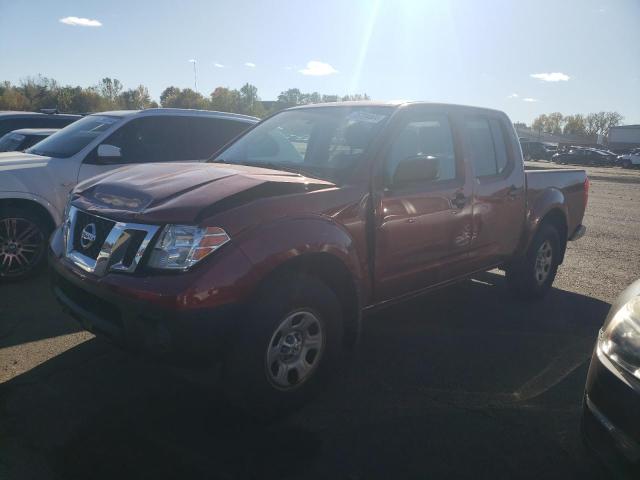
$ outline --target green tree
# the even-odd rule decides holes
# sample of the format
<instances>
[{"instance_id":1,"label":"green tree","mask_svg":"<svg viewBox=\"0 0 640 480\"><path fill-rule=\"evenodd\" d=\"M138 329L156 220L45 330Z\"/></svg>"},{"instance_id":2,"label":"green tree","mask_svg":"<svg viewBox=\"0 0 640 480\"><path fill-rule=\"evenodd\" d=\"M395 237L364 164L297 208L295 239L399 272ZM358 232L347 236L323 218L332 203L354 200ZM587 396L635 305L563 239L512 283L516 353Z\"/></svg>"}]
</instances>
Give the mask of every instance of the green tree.
<instances>
[{"instance_id":1,"label":"green tree","mask_svg":"<svg viewBox=\"0 0 640 480\"><path fill-rule=\"evenodd\" d=\"M225 112L238 112L239 110L240 93L236 89L232 90L226 87L218 87L210 94L210 108L213 110Z\"/></svg>"},{"instance_id":2,"label":"green tree","mask_svg":"<svg viewBox=\"0 0 640 480\"><path fill-rule=\"evenodd\" d=\"M563 115L559 112L555 112L547 115L547 119L545 125L545 132L557 135L562 133Z\"/></svg>"},{"instance_id":3,"label":"green tree","mask_svg":"<svg viewBox=\"0 0 640 480\"><path fill-rule=\"evenodd\" d=\"M574 115L569 115L564 118L565 122L563 130L563 134L581 135L585 135L586 131L585 123L585 119L584 115L580 114L576 114Z\"/></svg>"},{"instance_id":4,"label":"green tree","mask_svg":"<svg viewBox=\"0 0 640 480\"><path fill-rule=\"evenodd\" d=\"M101 95L110 105L114 107L118 106L121 94L123 90L123 86L121 82L117 79L113 79L109 77L105 77L99 82L98 89Z\"/></svg>"},{"instance_id":5,"label":"green tree","mask_svg":"<svg viewBox=\"0 0 640 480\"><path fill-rule=\"evenodd\" d=\"M137 88L124 91L118 96L118 103L124 108L133 110L151 108L152 102L148 90L145 86L139 85Z\"/></svg>"},{"instance_id":6,"label":"green tree","mask_svg":"<svg viewBox=\"0 0 640 480\"><path fill-rule=\"evenodd\" d=\"M540 134L545 131L546 125L548 120L547 119L547 115L545 114L541 114L533 120L532 125L532 129Z\"/></svg>"},{"instance_id":7,"label":"green tree","mask_svg":"<svg viewBox=\"0 0 640 480\"><path fill-rule=\"evenodd\" d=\"M189 88L181 89L172 86L165 89L160 96L161 104L163 107L176 108L207 109L209 105L206 99L199 93Z\"/></svg>"}]
</instances>

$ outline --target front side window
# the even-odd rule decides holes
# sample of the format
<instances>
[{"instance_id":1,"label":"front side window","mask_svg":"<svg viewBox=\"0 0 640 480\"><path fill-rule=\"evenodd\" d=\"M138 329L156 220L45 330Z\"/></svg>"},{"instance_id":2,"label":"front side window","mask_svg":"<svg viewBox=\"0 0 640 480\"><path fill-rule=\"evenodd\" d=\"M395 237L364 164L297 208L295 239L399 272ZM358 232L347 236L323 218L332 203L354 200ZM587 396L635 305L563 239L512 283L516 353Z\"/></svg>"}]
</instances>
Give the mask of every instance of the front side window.
<instances>
[{"instance_id":1,"label":"front side window","mask_svg":"<svg viewBox=\"0 0 640 480\"><path fill-rule=\"evenodd\" d=\"M7 152L19 150L26 137L21 134L10 132L1 137L0 138L0 152Z\"/></svg>"},{"instance_id":2,"label":"front side window","mask_svg":"<svg viewBox=\"0 0 640 480\"><path fill-rule=\"evenodd\" d=\"M399 183L409 183L439 182L452 180L456 178L456 163L451 130L447 116L443 114L426 114L408 121L401 127L399 133L392 142L386 161L385 167L386 185L399 184L398 175L403 176L402 172L408 168L413 172L414 182L407 178Z\"/></svg>"},{"instance_id":3,"label":"front side window","mask_svg":"<svg viewBox=\"0 0 640 480\"><path fill-rule=\"evenodd\" d=\"M306 175L340 183L346 179L348 174L363 160L365 150L381 129L392 112L392 107L322 107L285 111L274 116L260 124L220 153L213 161L224 163L248 165L285 170L291 170Z\"/></svg>"},{"instance_id":4,"label":"front side window","mask_svg":"<svg viewBox=\"0 0 640 480\"><path fill-rule=\"evenodd\" d=\"M28 153L39 155L61 158L67 158L73 156L92 142L115 124L121 121L121 117L115 117L103 115L89 115L69 125L43 140L27 150Z\"/></svg>"}]
</instances>

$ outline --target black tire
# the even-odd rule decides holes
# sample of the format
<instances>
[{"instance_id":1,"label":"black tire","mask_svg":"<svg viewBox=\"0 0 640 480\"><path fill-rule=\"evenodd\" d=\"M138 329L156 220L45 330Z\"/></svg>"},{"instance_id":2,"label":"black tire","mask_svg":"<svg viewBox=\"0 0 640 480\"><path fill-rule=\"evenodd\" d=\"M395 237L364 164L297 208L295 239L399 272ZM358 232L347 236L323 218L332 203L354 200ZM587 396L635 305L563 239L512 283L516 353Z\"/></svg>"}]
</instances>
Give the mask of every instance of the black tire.
<instances>
[{"instance_id":1,"label":"black tire","mask_svg":"<svg viewBox=\"0 0 640 480\"><path fill-rule=\"evenodd\" d=\"M0 208L0 281L17 281L24 280L33 276L40 272L46 263L46 248L51 229L49 222L33 211L25 208L15 207Z\"/></svg>"},{"instance_id":2,"label":"black tire","mask_svg":"<svg viewBox=\"0 0 640 480\"><path fill-rule=\"evenodd\" d=\"M529 300L541 299L550 289L555 278L559 264L560 252L560 237L556 228L549 224L542 224L533 239L524 257L513 262L506 270L506 281L509 289L518 298ZM538 256L545 244L543 255L545 259L541 261L541 267L537 269L538 261ZM551 260L546 259L547 247L551 249ZM547 274L541 275L540 268ZM548 268L544 268L548 261Z\"/></svg>"},{"instance_id":3,"label":"black tire","mask_svg":"<svg viewBox=\"0 0 640 480\"><path fill-rule=\"evenodd\" d=\"M247 321L240 326L232 349L227 356L223 367L222 386L231 403L252 417L265 419L293 412L319 393L329 380L339 369L344 353L343 338L342 310L336 294L319 279L305 274L287 274L270 283L259 293L250 309ZM317 318L324 338L323 347L311 362L318 362L302 382L288 376L286 382L292 380L292 385L288 387L276 385L273 377L285 363L278 360L268 366L269 348L284 341L282 336L278 337L279 329L285 319L295 316L297 312L308 312Z\"/></svg>"},{"instance_id":4,"label":"black tire","mask_svg":"<svg viewBox=\"0 0 640 480\"><path fill-rule=\"evenodd\" d=\"M622 167L626 169L630 169L632 168L632 164L630 160L625 159L622 164Z\"/></svg>"}]
</instances>

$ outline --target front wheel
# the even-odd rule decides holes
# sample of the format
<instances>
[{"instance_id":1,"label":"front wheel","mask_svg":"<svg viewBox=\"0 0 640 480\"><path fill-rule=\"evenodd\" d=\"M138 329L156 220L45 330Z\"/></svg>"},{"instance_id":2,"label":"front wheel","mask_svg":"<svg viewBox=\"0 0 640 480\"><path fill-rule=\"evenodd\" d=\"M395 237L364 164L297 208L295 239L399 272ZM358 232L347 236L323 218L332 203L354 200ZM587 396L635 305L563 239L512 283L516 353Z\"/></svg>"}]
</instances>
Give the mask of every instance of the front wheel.
<instances>
[{"instance_id":1,"label":"front wheel","mask_svg":"<svg viewBox=\"0 0 640 480\"><path fill-rule=\"evenodd\" d=\"M543 224L535 235L525 256L517 260L506 269L506 279L508 287L517 297L525 299L540 299L549 291L556 275L560 259L560 237L556 228L551 225Z\"/></svg>"},{"instance_id":2,"label":"front wheel","mask_svg":"<svg viewBox=\"0 0 640 480\"><path fill-rule=\"evenodd\" d=\"M319 279L303 274L290 274L279 278L262 290L253 303L246 322L240 326L234 346L225 361L223 373L223 387L233 403L250 415L258 417L268 417L292 412L317 395L332 373L340 368L343 355L342 328L342 311L336 294Z\"/></svg>"},{"instance_id":3,"label":"front wheel","mask_svg":"<svg viewBox=\"0 0 640 480\"><path fill-rule=\"evenodd\" d=\"M15 281L25 279L37 273L45 263L45 251L46 243L50 230L46 222L36 214L26 209L14 207L8 207L0 210L0 280L9 281Z\"/></svg>"}]
</instances>

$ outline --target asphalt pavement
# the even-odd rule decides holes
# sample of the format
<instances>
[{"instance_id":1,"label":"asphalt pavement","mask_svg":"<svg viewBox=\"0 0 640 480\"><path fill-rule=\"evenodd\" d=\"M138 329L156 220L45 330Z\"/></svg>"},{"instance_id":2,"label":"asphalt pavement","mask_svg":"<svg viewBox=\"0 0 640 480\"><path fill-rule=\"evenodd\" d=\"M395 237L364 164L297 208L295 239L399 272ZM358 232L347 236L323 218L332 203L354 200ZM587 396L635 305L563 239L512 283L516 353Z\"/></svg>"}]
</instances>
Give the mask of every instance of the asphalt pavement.
<instances>
[{"instance_id":1,"label":"asphalt pavement","mask_svg":"<svg viewBox=\"0 0 640 480\"><path fill-rule=\"evenodd\" d=\"M580 444L579 421L584 381L596 334L615 296L640 275L640 172L611 168L588 168L592 186L586 218L587 236L571 244L551 294L533 305L512 300L505 291L501 272L488 272L462 284L387 309L367 318L361 346L350 369L325 394L292 416L267 424L257 424L230 410L216 394L185 378L181 372L122 352L103 341L77 329L75 323L59 311L43 277L25 283L0 285L0 479L227 478L328 478L349 479L430 478L589 479L608 478Z\"/></svg>"}]
</instances>

